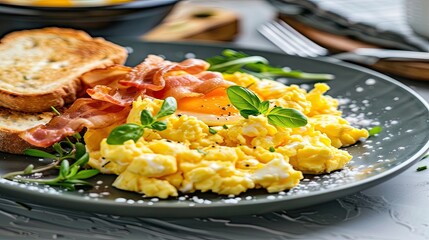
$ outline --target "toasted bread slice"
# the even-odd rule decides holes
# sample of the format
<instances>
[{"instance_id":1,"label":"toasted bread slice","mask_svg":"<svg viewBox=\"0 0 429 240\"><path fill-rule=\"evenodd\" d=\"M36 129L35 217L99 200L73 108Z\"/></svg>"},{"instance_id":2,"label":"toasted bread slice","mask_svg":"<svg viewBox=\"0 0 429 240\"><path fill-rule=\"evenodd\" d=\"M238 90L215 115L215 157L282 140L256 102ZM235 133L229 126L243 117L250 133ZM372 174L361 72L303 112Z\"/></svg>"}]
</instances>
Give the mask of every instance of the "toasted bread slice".
<instances>
[{"instance_id":1,"label":"toasted bread slice","mask_svg":"<svg viewBox=\"0 0 429 240\"><path fill-rule=\"evenodd\" d=\"M38 125L45 124L51 120L55 113L51 111L50 112L36 113L27 113L19 112L4 108L0 108L0 151L5 152L18 154L22 154L25 149L32 147L31 145L19 137L18 134Z\"/></svg>"},{"instance_id":2,"label":"toasted bread slice","mask_svg":"<svg viewBox=\"0 0 429 240\"><path fill-rule=\"evenodd\" d=\"M52 28L27 30L10 33L1 39L0 48L0 106L23 112L37 112L50 111L51 107L61 107L74 101L82 89L82 85L79 78L82 74L95 68L104 67L114 64L123 64L127 56L126 49L100 38L93 38L84 32L70 29Z\"/></svg>"}]
</instances>

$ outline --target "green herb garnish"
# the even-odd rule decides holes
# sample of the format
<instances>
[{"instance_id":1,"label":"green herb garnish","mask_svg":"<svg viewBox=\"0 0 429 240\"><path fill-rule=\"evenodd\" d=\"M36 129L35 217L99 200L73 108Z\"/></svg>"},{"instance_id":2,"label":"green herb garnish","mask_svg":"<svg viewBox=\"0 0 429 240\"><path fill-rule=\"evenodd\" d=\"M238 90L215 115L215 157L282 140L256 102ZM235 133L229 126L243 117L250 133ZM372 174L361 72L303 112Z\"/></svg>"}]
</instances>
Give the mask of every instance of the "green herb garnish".
<instances>
[{"instance_id":1,"label":"green herb garnish","mask_svg":"<svg viewBox=\"0 0 429 240\"><path fill-rule=\"evenodd\" d=\"M53 154L47 152L35 149L26 149L23 154L35 157L53 159L54 161L50 164L35 169L32 164L28 165L23 171L12 172L2 176L3 178L24 183L36 183L62 187L73 190L77 187L87 186L91 186L91 184L83 179L91 178L100 172L96 169L84 169L89 159L89 155L84 144L80 142L78 137L78 142L73 143L69 140L56 143L51 147L57 152ZM44 172L53 169L58 169L59 171L58 176L49 179L24 177L23 175L27 175Z\"/></svg>"},{"instance_id":2,"label":"green herb garnish","mask_svg":"<svg viewBox=\"0 0 429 240\"><path fill-rule=\"evenodd\" d=\"M227 128L228 130L228 125L227 127L225 124L221 127L226 130Z\"/></svg>"},{"instance_id":3,"label":"green herb garnish","mask_svg":"<svg viewBox=\"0 0 429 240\"><path fill-rule=\"evenodd\" d=\"M204 151L200 149L196 149L197 152L203 155L207 155L207 152Z\"/></svg>"},{"instance_id":4,"label":"green herb garnish","mask_svg":"<svg viewBox=\"0 0 429 240\"><path fill-rule=\"evenodd\" d=\"M209 133L213 134L213 135L217 133L218 132L214 129L210 127L209 128Z\"/></svg>"},{"instance_id":5,"label":"green herb garnish","mask_svg":"<svg viewBox=\"0 0 429 240\"><path fill-rule=\"evenodd\" d=\"M62 114L53 106L51 106L51 110L56 114L57 114L58 116Z\"/></svg>"},{"instance_id":6,"label":"green herb garnish","mask_svg":"<svg viewBox=\"0 0 429 240\"><path fill-rule=\"evenodd\" d=\"M271 152L275 152L275 148L272 146L270 146L269 151Z\"/></svg>"},{"instance_id":7,"label":"green herb garnish","mask_svg":"<svg viewBox=\"0 0 429 240\"><path fill-rule=\"evenodd\" d=\"M427 166L421 166L416 169L418 171L422 171L427 169Z\"/></svg>"},{"instance_id":8,"label":"green herb garnish","mask_svg":"<svg viewBox=\"0 0 429 240\"><path fill-rule=\"evenodd\" d=\"M382 127L380 126L376 126L368 130L369 134L369 136L375 136L375 135L380 133L382 131Z\"/></svg>"},{"instance_id":9,"label":"green herb garnish","mask_svg":"<svg viewBox=\"0 0 429 240\"><path fill-rule=\"evenodd\" d=\"M307 124L307 120L306 116L299 111L291 108L275 107L269 110L269 101L261 101L258 96L248 89L240 86L231 86L227 88L227 94L231 103L237 108L242 116L247 119L249 115L256 116L262 114L268 117L268 122L274 126L294 128L295 127L305 126Z\"/></svg>"},{"instance_id":10,"label":"green herb garnish","mask_svg":"<svg viewBox=\"0 0 429 240\"><path fill-rule=\"evenodd\" d=\"M248 73L260 78L267 78L269 79L279 77L288 77L301 79L316 80L331 80L335 77L330 74L312 73L308 73L296 70L292 70L288 68L276 67L270 66L269 62L266 58L259 56L250 56L242 52L238 52L230 49L227 49L222 52L220 56L214 56L205 60L211 64L209 70L221 72L226 73L243 72Z\"/></svg>"},{"instance_id":11,"label":"green herb garnish","mask_svg":"<svg viewBox=\"0 0 429 240\"><path fill-rule=\"evenodd\" d=\"M164 101L158 113L154 116L147 110L143 110L140 115L140 120L141 124L129 123L121 125L113 129L107 138L107 143L111 145L119 145L129 140L136 142L143 136L144 130L146 128L162 131L168 127L164 121L158 121L160 118L171 115L175 112L177 108L177 104L176 100L172 97L167 97Z\"/></svg>"}]
</instances>

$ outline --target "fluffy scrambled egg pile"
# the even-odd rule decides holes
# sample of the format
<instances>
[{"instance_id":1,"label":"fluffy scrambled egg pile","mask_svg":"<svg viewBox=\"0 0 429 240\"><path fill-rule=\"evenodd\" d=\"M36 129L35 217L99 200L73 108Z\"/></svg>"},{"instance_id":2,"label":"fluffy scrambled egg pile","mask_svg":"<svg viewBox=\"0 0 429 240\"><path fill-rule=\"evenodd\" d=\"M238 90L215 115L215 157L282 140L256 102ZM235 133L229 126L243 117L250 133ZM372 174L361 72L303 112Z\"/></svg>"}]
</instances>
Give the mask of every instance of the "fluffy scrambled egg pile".
<instances>
[{"instance_id":1,"label":"fluffy scrambled egg pile","mask_svg":"<svg viewBox=\"0 0 429 240\"><path fill-rule=\"evenodd\" d=\"M208 125L195 117L186 115L171 115L160 119L167 123L167 129L163 131L145 129L144 135L136 142L129 140L121 145L108 145L105 138L111 129L97 130L89 130L84 137L91 156L90 165L104 173L117 174L118 176L113 185L120 189L142 193L148 197L168 198L178 196L179 192L185 193L210 191L218 194L237 195L249 189L264 188L269 192L278 192L292 188L298 184L304 173L313 174L327 173L343 168L353 156L338 148L353 144L360 139L369 137L365 129L356 129L343 119L336 100L323 94L330 89L326 84L316 83L314 89L308 92L295 85L289 86L270 80L261 80L243 73L226 74L224 78L241 86L247 86L263 100L269 100L272 105L297 109L308 117L308 125L297 128L284 128L271 125L264 115L251 116L247 119L242 118L234 125L213 127L211 132ZM140 123L140 112L146 108L154 115L158 112L163 101L147 97L134 102L126 123Z\"/></svg>"}]
</instances>

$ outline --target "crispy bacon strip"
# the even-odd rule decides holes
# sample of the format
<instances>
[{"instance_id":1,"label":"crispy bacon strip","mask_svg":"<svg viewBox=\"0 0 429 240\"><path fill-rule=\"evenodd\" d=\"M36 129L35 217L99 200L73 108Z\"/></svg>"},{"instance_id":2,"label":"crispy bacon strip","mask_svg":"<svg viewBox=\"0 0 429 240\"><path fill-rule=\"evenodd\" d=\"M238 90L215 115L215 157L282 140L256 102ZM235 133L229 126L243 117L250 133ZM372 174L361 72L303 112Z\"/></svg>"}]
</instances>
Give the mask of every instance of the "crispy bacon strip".
<instances>
[{"instance_id":1,"label":"crispy bacon strip","mask_svg":"<svg viewBox=\"0 0 429 240\"><path fill-rule=\"evenodd\" d=\"M188 59L178 63L173 63L169 62L162 64L161 62L159 68L149 68L157 65L151 65L144 71L140 74L134 74L125 80L121 80L120 83L126 86L132 86L136 87L140 89L149 89L153 91L159 91L165 88L165 80L164 76L169 72L176 71L184 71L190 74L197 74L203 72L209 68L209 64L203 60L197 59ZM147 82L147 77L153 82Z\"/></svg>"},{"instance_id":2,"label":"crispy bacon strip","mask_svg":"<svg viewBox=\"0 0 429 240\"><path fill-rule=\"evenodd\" d=\"M86 86L93 87L86 90L86 91L91 98L112 103L117 105L124 106L128 105L138 96L142 95L145 91L133 87L129 87L119 84L119 79L124 79L134 68L127 67L120 65L114 65L106 68L93 70L84 74L81 78Z\"/></svg>"},{"instance_id":3,"label":"crispy bacon strip","mask_svg":"<svg viewBox=\"0 0 429 240\"><path fill-rule=\"evenodd\" d=\"M119 87L117 79L122 79L133 70L133 68L121 65L113 65L103 68L95 69L83 74L81 77L81 79L85 85L92 88L98 85L104 85L112 87Z\"/></svg>"},{"instance_id":4,"label":"crispy bacon strip","mask_svg":"<svg viewBox=\"0 0 429 240\"><path fill-rule=\"evenodd\" d=\"M125 121L132 106L120 106L107 102L105 102L88 98L80 98L75 101L69 109L59 116L54 117L47 125L38 126L20 134L19 136L34 146L43 147L48 147L64 138L64 137L73 135L73 134L81 131L84 127L91 128L101 128L109 126L115 123L121 123Z\"/></svg>"},{"instance_id":5,"label":"crispy bacon strip","mask_svg":"<svg viewBox=\"0 0 429 240\"><path fill-rule=\"evenodd\" d=\"M222 87L227 87L234 84L224 80L221 74L216 72L210 72L206 71L195 75L186 74L182 75L170 76L165 77L165 86L162 91L154 92L151 95L156 98L163 99L170 96L174 97L177 101L185 97L195 97L200 96L212 91L217 88Z\"/></svg>"},{"instance_id":6,"label":"crispy bacon strip","mask_svg":"<svg viewBox=\"0 0 429 240\"><path fill-rule=\"evenodd\" d=\"M34 146L47 147L67 136L80 131L85 127L94 129L106 127L115 123L119 124L125 122L131 108L132 102L139 96L146 94L161 98L172 96L178 99L190 96L198 96L214 90L215 88L228 86L233 84L224 80L221 74L207 71L209 64L203 60L195 59L188 59L179 63L174 63L150 54L142 63L133 68L117 65L91 71L82 76L82 80L88 88L87 92L92 98L83 98L76 100L66 112L59 116L54 117L47 125L38 126L23 133L19 136ZM175 71L182 71L177 74L171 72Z\"/></svg>"}]
</instances>

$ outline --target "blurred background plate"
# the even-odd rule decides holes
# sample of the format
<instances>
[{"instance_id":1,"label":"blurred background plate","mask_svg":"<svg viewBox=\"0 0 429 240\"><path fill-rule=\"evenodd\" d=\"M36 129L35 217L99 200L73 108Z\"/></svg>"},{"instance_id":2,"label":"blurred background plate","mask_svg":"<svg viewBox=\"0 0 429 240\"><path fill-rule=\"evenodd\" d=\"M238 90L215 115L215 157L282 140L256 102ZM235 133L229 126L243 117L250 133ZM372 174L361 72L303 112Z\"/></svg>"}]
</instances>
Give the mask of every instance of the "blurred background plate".
<instances>
[{"instance_id":1,"label":"blurred background plate","mask_svg":"<svg viewBox=\"0 0 429 240\"><path fill-rule=\"evenodd\" d=\"M71 5L70 7L62 6L61 7L42 5L21 5L0 2L0 35L19 30L35 28L52 27L50 26L73 28L83 30L89 33L93 36L109 37L110 36L118 36L137 37L148 31L160 23L170 12L175 5L179 0L136 0L118 4L96 5L98 6L89 5Z\"/></svg>"}]
</instances>

